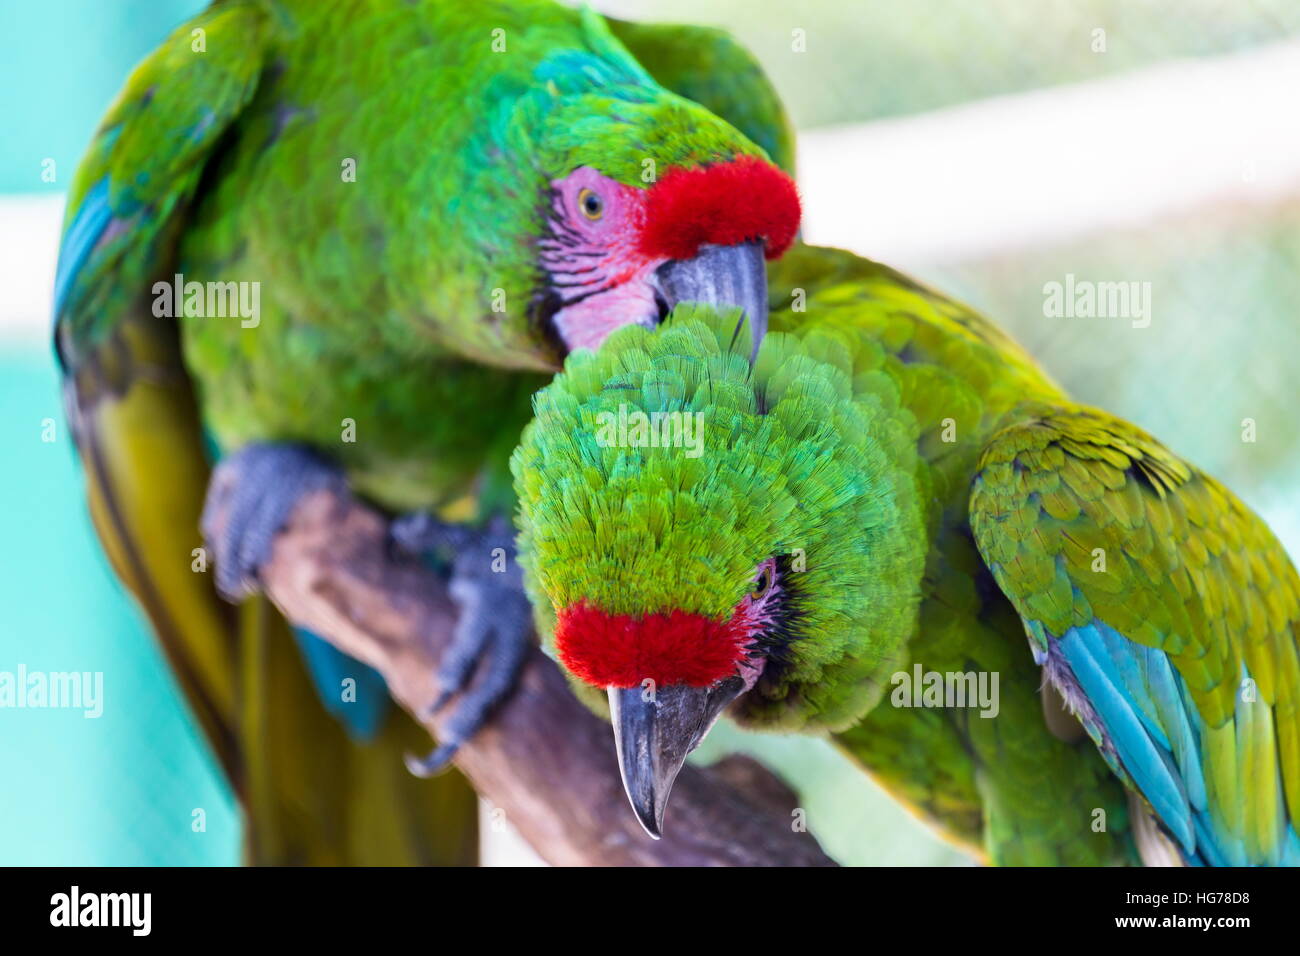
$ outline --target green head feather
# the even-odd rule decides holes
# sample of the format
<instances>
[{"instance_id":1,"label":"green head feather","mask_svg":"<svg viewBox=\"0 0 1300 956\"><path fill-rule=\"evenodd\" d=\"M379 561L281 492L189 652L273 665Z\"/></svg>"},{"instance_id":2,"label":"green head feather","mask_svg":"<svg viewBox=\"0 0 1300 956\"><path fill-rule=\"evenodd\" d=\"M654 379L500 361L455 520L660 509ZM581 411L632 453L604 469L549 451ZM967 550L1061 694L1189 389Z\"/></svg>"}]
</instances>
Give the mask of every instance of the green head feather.
<instances>
[{"instance_id":1,"label":"green head feather","mask_svg":"<svg viewBox=\"0 0 1300 956\"><path fill-rule=\"evenodd\" d=\"M483 289L502 288L508 306L504 317L466 329L467 322L457 322L450 344L475 359L503 365L502 338L509 339L508 350L524 346L526 364L536 365L536 319L527 311L538 284L537 245L551 201L550 183L586 166L625 186L645 190L668 171L724 163L746 155L768 160L766 152L721 117L657 84L611 32L605 19L587 9L577 12L556 8L573 21L556 33L526 34L510 56L487 60L481 78L464 94L482 105L457 160L440 172L428 195L436 201L445 238L450 246L471 253L451 271L449 282L471 284L480 300ZM466 334L484 335L484 348L467 349ZM430 315L447 311L445 300L423 305Z\"/></svg>"},{"instance_id":2,"label":"green head feather","mask_svg":"<svg viewBox=\"0 0 1300 956\"><path fill-rule=\"evenodd\" d=\"M724 162L745 154L768 159L767 154L730 124L693 102L679 96L658 85L610 31L604 18L584 7L578 19L583 45L560 48L542 57L526 81L521 76L510 81L524 83L515 96L502 95L492 133L497 142L512 141L514 156L530 156L548 177L559 177L581 166L590 166L625 185L641 188L654 181L646 162L652 159L655 173L674 167L689 168L706 163Z\"/></svg>"},{"instance_id":3,"label":"green head feather","mask_svg":"<svg viewBox=\"0 0 1300 956\"><path fill-rule=\"evenodd\" d=\"M739 718L774 726L839 728L852 722L876 702L914 627L925 548L916 482L916 425L887 376L859 367L851 340L834 332L768 335L751 367L747 357L749 334L733 317L690 306L679 308L661 330L628 327L613 334L598 353L578 352L534 401L536 414L511 462L520 506L520 555L543 634L552 633L556 611L584 601L612 614L640 615L679 609L723 620L750 589L756 565L772 556L787 556L796 635L739 704ZM614 425L639 412L697 416L698 443L683 426L677 447L631 447Z\"/></svg>"}]
</instances>

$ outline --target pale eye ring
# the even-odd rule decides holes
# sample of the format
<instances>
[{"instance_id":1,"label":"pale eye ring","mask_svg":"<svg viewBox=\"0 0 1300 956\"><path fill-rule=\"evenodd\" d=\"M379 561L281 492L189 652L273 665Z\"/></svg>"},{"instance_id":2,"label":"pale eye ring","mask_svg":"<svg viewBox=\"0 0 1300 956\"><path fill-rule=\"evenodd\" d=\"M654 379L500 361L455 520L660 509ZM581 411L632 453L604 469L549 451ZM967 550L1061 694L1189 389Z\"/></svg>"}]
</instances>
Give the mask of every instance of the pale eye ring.
<instances>
[{"instance_id":1,"label":"pale eye ring","mask_svg":"<svg viewBox=\"0 0 1300 956\"><path fill-rule=\"evenodd\" d=\"M773 569L769 566L765 566L759 573L755 580L751 595L756 600L765 597L774 585L774 574Z\"/></svg>"},{"instance_id":2,"label":"pale eye ring","mask_svg":"<svg viewBox=\"0 0 1300 956\"><path fill-rule=\"evenodd\" d=\"M585 218L592 221L599 220L603 215L604 206L602 198L594 191L588 188L584 188L579 191L577 198L577 204L580 211Z\"/></svg>"}]
</instances>

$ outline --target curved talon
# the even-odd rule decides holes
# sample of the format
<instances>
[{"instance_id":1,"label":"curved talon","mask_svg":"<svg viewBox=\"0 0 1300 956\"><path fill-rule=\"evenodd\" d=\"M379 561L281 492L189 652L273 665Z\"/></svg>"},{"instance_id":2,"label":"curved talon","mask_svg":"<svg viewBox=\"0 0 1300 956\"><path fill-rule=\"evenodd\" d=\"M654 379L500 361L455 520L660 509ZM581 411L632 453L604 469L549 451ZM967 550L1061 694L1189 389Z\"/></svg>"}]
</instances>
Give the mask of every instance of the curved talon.
<instances>
[{"instance_id":1,"label":"curved talon","mask_svg":"<svg viewBox=\"0 0 1300 956\"><path fill-rule=\"evenodd\" d=\"M448 733L455 739L465 740L473 737L489 719L494 709L508 698L515 685L527 655L528 645L522 634L503 635L497 630L489 645L487 665L482 679L474 686L464 693L455 711L448 720Z\"/></svg>"},{"instance_id":2,"label":"curved talon","mask_svg":"<svg viewBox=\"0 0 1300 956\"><path fill-rule=\"evenodd\" d=\"M390 525L390 540L409 553L426 554L435 549L450 549L454 554L448 594L460 611L453 637L443 654L437 675L437 694L425 714L439 713L458 697L453 710L441 723L442 745L426 758L406 758L408 770L418 776L428 776L445 768L463 742L470 740L490 718L494 709L510 696L527 655L532 616L517 563L497 565L500 551L513 552L509 522L497 516L483 530L444 523L423 512L397 517Z\"/></svg>"},{"instance_id":3,"label":"curved talon","mask_svg":"<svg viewBox=\"0 0 1300 956\"><path fill-rule=\"evenodd\" d=\"M462 692L469 684L477 667L493 646L488 622L484 620L482 613L482 603L476 600L467 605L462 605L462 617L458 623L450 645L445 652L437 674L438 694L429 713L435 713L441 710L450 698Z\"/></svg>"},{"instance_id":4,"label":"curved talon","mask_svg":"<svg viewBox=\"0 0 1300 956\"><path fill-rule=\"evenodd\" d=\"M438 694L431 705L427 708L426 713L432 715L439 713L459 690L448 687L440 690Z\"/></svg>"},{"instance_id":5,"label":"curved talon","mask_svg":"<svg viewBox=\"0 0 1300 956\"><path fill-rule=\"evenodd\" d=\"M425 757L421 758L408 753L404 757L406 767L412 775L422 778L432 777L448 769L452 759L458 751L460 746L460 742L450 742L441 745Z\"/></svg>"}]
</instances>

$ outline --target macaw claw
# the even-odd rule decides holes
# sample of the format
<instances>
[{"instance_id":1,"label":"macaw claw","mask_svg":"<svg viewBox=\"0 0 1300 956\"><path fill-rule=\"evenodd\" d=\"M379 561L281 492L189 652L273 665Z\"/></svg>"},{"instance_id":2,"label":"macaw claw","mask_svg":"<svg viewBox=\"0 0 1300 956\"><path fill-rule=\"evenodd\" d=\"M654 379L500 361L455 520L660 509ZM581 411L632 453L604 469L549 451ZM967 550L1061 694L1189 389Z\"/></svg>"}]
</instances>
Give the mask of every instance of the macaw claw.
<instances>
[{"instance_id":1,"label":"macaw claw","mask_svg":"<svg viewBox=\"0 0 1300 956\"><path fill-rule=\"evenodd\" d=\"M346 490L346 481L339 470L305 447L285 443L253 443L219 461L210 480L200 527L214 558L217 592L233 603L259 590L259 569L269 560L274 541L303 494L322 489Z\"/></svg>"},{"instance_id":2,"label":"macaw claw","mask_svg":"<svg viewBox=\"0 0 1300 956\"><path fill-rule=\"evenodd\" d=\"M505 519L495 518L483 529L442 523L422 512L400 517L391 524L390 537L400 548L414 555L444 549L453 555L449 593L460 613L452 640L444 654L437 674L438 694L428 710L431 715L442 711L458 696L455 708L443 725L439 747L425 758L406 756L408 770L418 776L430 776L445 769L462 744L474 736L513 690L529 649L532 615L514 552L512 531Z\"/></svg>"}]
</instances>

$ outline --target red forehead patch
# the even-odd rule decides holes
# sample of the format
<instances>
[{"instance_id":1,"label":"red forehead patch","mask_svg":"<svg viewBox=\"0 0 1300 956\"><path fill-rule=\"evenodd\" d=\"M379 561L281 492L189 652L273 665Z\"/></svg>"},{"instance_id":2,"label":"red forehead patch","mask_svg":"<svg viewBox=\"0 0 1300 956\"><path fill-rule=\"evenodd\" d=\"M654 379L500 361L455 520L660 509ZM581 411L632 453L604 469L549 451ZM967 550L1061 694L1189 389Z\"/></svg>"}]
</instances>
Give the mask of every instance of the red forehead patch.
<instances>
[{"instance_id":1,"label":"red forehead patch","mask_svg":"<svg viewBox=\"0 0 1300 956\"><path fill-rule=\"evenodd\" d=\"M766 258L777 259L792 243L801 219L800 202L793 180L775 165L754 156L743 156L726 163L688 169L672 168L648 190L640 249L648 258L686 259L694 256L702 244L732 245L754 238L766 239Z\"/></svg>"},{"instance_id":2,"label":"red forehead patch","mask_svg":"<svg viewBox=\"0 0 1300 956\"><path fill-rule=\"evenodd\" d=\"M736 673L738 663L743 659L745 642L741 630L729 621L717 621L704 616L677 610L635 618L629 615L612 615L584 603L559 611L555 645L561 661L575 676L597 687L636 687L649 678L658 685L684 684L704 687Z\"/></svg>"}]
</instances>

